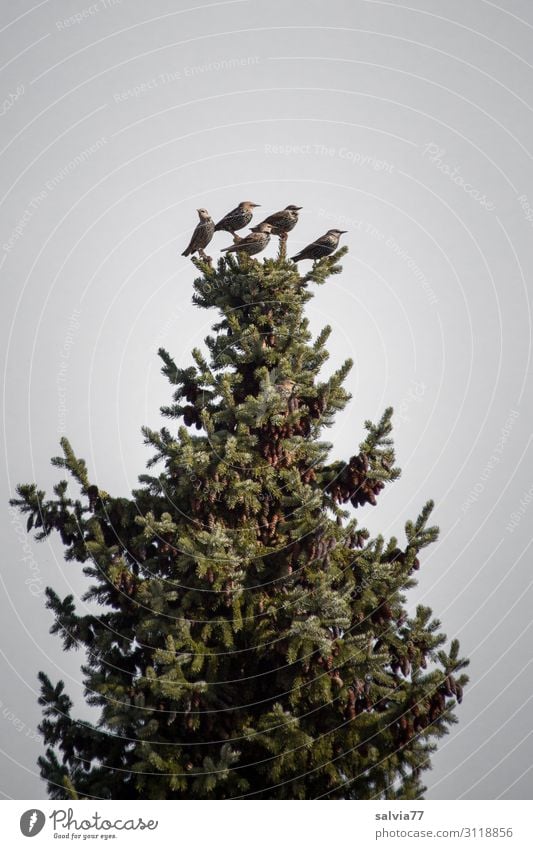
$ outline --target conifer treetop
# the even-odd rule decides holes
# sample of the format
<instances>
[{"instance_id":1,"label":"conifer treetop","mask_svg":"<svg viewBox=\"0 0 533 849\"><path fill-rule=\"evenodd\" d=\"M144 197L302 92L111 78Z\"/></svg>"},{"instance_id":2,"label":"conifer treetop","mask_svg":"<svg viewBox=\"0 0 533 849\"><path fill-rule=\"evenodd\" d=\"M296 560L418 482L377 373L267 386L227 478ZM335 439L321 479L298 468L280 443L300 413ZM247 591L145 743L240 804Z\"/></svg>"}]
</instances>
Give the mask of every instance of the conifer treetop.
<instances>
[{"instance_id":1,"label":"conifer treetop","mask_svg":"<svg viewBox=\"0 0 533 849\"><path fill-rule=\"evenodd\" d=\"M385 486L399 477L392 438L392 408L387 408L377 423L368 422L352 457L336 460L322 434L351 398L343 385L352 361L323 377L330 326L313 339L304 310L314 288L340 272L346 247L318 261L303 276L286 256L283 241L277 258L258 261L242 252L222 258L215 267L205 260L193 260L199 275L194 282L193 303L219 313L203 350L192 350L192 362L181 367L164 348L158 352L173 395L162 409L167 425L142 430L152 454L130 497L112 495L91 474L65 438L53 464L71 476L56 485L51 499L33 483L19 486L12 503L28 516L28 529L40 540L57 530L69 564L81 563L89 586L81 600L46 590L47 605L54 617L51 632L60 636L65 650L82 647L87 658L82 668L87 703L95 709L95 723L77 721L62 681L54 685L43 671L40 675L43 719L40 727L47 749L38 761L51 798L285 798L417 798L426 790L420 780L439 739L448 731L467 679L456 639L445 649L446 638L428 606L408 614L405 595L414 585L422 550L436 540L439 529L429 524L433 503L428 500L415 520L406 522L404 543L379 535L373 539L358 518L376 505Z\"/></svg>"}]
</instances>

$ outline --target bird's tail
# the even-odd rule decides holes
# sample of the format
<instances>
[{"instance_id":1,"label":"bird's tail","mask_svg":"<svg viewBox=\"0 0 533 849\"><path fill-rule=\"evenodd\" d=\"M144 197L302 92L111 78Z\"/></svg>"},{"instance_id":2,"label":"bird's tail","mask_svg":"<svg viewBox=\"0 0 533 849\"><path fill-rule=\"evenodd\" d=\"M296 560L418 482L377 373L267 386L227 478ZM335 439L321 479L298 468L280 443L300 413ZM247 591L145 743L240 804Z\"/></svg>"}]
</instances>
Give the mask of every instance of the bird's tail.
<instances>
[{"instance_id":1,"label":"bird's tail","mask_svg":"<svg viewBox=\"0 0 533 849\"><path fill-rule=\"evenodd\" d=\"M181 255L185 257L188 257L190 255L191 251L189 249L185 249L187 250L183 251Z\"/></svg>"}]
</instances>

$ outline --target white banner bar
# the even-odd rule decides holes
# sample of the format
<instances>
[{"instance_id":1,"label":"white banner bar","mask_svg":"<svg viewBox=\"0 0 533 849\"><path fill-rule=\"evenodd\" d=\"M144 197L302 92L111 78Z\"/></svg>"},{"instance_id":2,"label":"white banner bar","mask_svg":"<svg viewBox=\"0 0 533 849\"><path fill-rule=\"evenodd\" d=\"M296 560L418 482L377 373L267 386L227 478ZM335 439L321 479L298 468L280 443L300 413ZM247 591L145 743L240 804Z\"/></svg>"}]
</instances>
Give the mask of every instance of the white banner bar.
<instances>
[{"instance_id":1,"label":"white banner bar","mask_svg":"<svg viewBox=\"0 0 533 849\"><path fill-rule=\"evenodd\" d=\"M7 848L32 845L37 849L60 845L67 841L85 845L135 846L180 849L253 849L327 849L334 845L342 849L366 849L370 847L408 847L414 849L428 847L507 847L511 849L533 849L531 803L527 801L444 801L382 802L364 801L338 802L222 801L151 801L87 802L13 801L2 801L2 845Z\"/></svg>"}]
</instances>

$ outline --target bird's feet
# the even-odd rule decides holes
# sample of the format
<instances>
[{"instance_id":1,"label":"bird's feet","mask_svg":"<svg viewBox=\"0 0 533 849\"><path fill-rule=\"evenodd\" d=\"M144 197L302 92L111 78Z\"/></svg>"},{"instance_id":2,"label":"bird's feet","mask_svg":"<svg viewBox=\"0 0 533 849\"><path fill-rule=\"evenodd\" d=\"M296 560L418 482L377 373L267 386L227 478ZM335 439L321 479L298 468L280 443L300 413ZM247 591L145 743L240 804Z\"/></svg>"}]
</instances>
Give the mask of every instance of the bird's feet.
<instances>
[{"instance_id":1,"label":"bird's feet","mask_svg":"<svg viewBox=\"0 0 533 849\"><path fill-rule=\"evenodd\" d=\"M206 262L211 265L212 263L212 257L208 256L204 251L205 250L200 250L199 253L202 259Z\"/></svg>"}]
</instances>

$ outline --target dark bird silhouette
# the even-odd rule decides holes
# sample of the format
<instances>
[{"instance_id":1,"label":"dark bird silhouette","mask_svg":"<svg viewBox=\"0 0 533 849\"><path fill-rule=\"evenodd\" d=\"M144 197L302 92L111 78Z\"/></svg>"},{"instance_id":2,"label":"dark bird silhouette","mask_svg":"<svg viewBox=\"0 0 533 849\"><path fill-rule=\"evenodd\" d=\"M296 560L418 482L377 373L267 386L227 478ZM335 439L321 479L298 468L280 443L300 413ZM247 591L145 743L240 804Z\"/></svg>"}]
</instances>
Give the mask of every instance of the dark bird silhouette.
<instances>
[{"instance_id":1,"label":"dark bird silhouette","mask_svg":"<svg viewBox=\"0 0 533 849\"><path fill-rule=\"evenodd\" d=\"M298 221L298 213L303 208L291 204L284 209L269 216L265 219L265 223L271 224L272 228L272 235L278 236L283 239L295 226Z\"/></svg>"},{"instance_id":2,"label":"dark bird silhouette","mask_svg":"<svg viewBox=\"0 0 533 849\"><path fill-rule=\"evenodd\" d=\"M300 252L291 258L295 263L305 259L317 260L329 255L335 251L338 246L339 240L341 235L348 232L336 229L330 229L322 236L302 249Z\"/></svg>"},{"instance_id":3,"label":"dark bird silhouette","mask_svg":"<svg viewBox=\"0 0 533 849\"><path fill-rule=\"evenodd\" d=\"M270 240L271 229L271 225L265 222L263 222L252 229L251 232L237 242L237 243L222 249L223 252L244 252L251 256L259 253L266 248Z\"/></svg>"},{"instance_id":4,"label":"dark bird silhouette","mask_svg":"<svg viewBox=\"0 0 533 849\"><path fill-rule=\"evenodd\" d=\"M215 226L215 231L224 231L232 233L245 227L250 223L253 213L253 209L261 205L248 201L240 202L237 207L224 216Z\"/></svg>"},{"instance_id":5,"label":"dark bird silhouette","mask_svg":"<svg viewBox=\"0 0 533 849\"><path fill-rule=\"evenodd\" d=\"M197 210L200 220L193 233L189 244L182 255L186 257L197 252L205 259L210 259L205 255L204 250L212 239L215 231L215 225L207 210L203 208Z\"/></svg>"}]
</instances>

